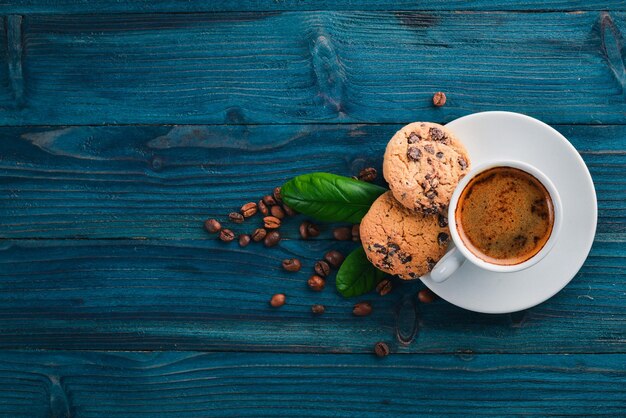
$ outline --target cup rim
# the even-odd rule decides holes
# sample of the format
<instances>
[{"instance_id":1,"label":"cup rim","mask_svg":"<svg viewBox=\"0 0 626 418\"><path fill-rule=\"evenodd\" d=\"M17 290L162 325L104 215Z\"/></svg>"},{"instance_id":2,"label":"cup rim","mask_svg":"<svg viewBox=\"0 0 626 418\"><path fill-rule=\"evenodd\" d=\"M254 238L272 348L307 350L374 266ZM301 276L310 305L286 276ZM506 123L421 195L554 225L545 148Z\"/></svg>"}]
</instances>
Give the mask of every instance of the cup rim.
<instances>
[{"instance_id":1,"label":"cup rim","mask_svg":"<svg viewBox=\"0 0 626 418\"><path fill-rule=\"evenodd\" d=\"M452 195L448 210L448 221L451 237L456 247L463 255L468 260L477 266L490 271L499 272L514 272L526 269L534 265L547 255L551 250L556 242L560 232L563 215L561 201L560 197L556 188L550 179L539 169L527 163L516 160L497 160L481 164L471 169L469 173L459 182ZM513 265L499 265L488 262L480 258L470 251L465 245L458 232L455 215L458 202L461 193L472 179L482 172L495 167L510 167L522 170L532 175L543 184L552 199L554 215L554 220L551 234L547 241L539 252L529 259L521 263Z\"/></svg>"}]
</instances>

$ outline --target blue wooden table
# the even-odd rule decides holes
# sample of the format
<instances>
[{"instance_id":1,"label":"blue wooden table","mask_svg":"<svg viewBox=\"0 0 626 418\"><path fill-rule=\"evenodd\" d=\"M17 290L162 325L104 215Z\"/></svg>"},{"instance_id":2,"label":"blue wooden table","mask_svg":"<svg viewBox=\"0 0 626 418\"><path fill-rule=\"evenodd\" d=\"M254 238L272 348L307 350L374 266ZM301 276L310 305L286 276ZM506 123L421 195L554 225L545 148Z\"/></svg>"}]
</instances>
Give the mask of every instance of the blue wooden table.
<instances>
[{"instance_id":1,"label":"blue wooden table","mask_svg":"<svg viewBox=\"0 0 626 418\"><path fill-rule=\"evenodd\" d=\"M623 0L569 1L422 0L229 0L177 2L173 0L10 0L0 2L0 325L0 415L10 417L266 416L531 415L626 416L626 4ZM465 311L441 300L422 305L416 297L422 283L405 283L386 296L367 295L374 308L372 316L357 319L350 314L355 300L342 299L331 282L321 294L305 287L312 264L331 247L348 252L355 244L331 240L331 226L323 226L320 238L304 242L297 237L298 218L286 222L282 244L272 249L221 243L201 230L204 219L223 216L302 172L325 171L352 176L367 165L380 168L382 152L390 136L403 124L417 120L445 122L470 113L493 109L523 112L551 124L573 143L589 167L598 193L598 232L589 258L572 282L554 298L534 308L509 315L484 315ZM282 272L281 259L299 257L306 267L296 274ZM393 354L380 360L371 353L375 342L387 341ZM289 301L278 311L267 306L270 295L284 291ZM442 109L431 106L434 91L446 91L449 100ZM326 305L326 314L314 318L309 309L314 302Z\"/></svg>"}]
</instances>

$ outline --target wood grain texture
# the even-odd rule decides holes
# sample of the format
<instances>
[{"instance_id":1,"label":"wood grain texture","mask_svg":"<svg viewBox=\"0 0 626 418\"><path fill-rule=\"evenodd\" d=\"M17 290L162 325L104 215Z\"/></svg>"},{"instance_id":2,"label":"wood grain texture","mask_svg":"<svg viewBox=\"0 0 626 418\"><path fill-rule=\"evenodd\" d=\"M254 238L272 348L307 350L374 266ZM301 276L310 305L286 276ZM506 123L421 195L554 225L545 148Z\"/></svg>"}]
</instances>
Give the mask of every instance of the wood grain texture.
<instances>
[{"instance_id":1,"label":"wood grain texture","mask_svg":"<svg viewBox=\"0 0 626 418\"><path fill-rule=\"evenodd\" d=\"M4 352L0 360L0 385L8 390L0 390L0 414L13 417L74 416L87 417L152 416L181 418L202 416L245 417L295 416L324 417L466 416L469 409L472 416L622 416L626 413L626 376L624 355L551 355L495 355L459 356L437 355L391 356L381 360L371 355L221 354L203 354L191 352L167 353Z\"/></svg>"},{"instance_id":2,"label":"wood grain texture","mask_svg":"<svg viewBox=\"0 0 626 418\"><path fill-rule=\"evenodd\" d=\"M481 353L626 352L626 261L623 238L601 234L597 238L589 258L571 284L548 302L526 311L508 315L487 315L468 312L442 301L427 305L417 303L415 295L422 286L420 282L397 283L395 291L383 298L374 294L346 300L334 290L334 278L330 278L324 292L314 293L305 285L315 262L331 247L346 252L357 244L319 240L311 241L287 240L272 249L251 245L243 249L235 243L225 244L215 240L103 240L6 240L0 244L0 348L96 349L133 350L268 351L349 353L368 352L377 340L389 341L394 349L401 352L430 353L477 352ZM352 305L359 300L371 300L375 311L368 318L352 317ZM284 272L280 265L282 259L293 257L302 259L303 269L296 274ZM268 306L270 295L279 292L287 294L287 304L278 310ZM314 302L324 304L328 310L321 317L314 317L309 310Z\"/></svg>"},{"instance_id":3,"label":"wood grain texture","mask_svg":"<svg viewBox=\"0 0 626 418\"><path fill-rule=\"evenodd\" d=\"M544 13L432 12L321 12L254 12L197 14L28 16L10 21L21 26L8 33L21 33L22 46L12 48L21 54L22 73L0 73L0 125L163 123L193 123L230 124L328 122L408 122L416 119L448 121L471 112L497 109L524 112L550 123L626 123L623 35L626 27L626 14L619 12ZM431 96L438 89L450 93L445 108L433 108ZM21 101L15 101L11 85L22 84Z\"/></svg>"},{"instance_id":4,"label":"wood grain texture","mask_svg":"<svg viewBox=\"0 0 626 418\"><path fill-rule=\"evenodd\" d=\"M326 10L418 10L422 11L437 10L472 10L487 11L491 10L548 11L613 10L625 10L626 6L622 0L521 0L450 0L446 1L430 0L415 1L411 0L253 0L213 0L209 1L197 0L178 1L174 0L128 0L122 1L106 0L4 0L0 2L0 13L15 14L24 14L43 13L47 14L70 13L120 13L124 12L139 13L162 12L222 12L245 11L285 11Z\"/></svg>"},{"instance_id":5,"label":"wood grain texture","mask_svg":"<svg viewBox=\"0 0 626 418\"><path fill-rule=\"evenodd\" d=\"M374 166L380 171L385 145L400 125L274 125L270 126L143 126L109 127L0 128L0 238L127 238L206 239L201 222L210 217L222 219L248 201L257 201L275 187L296 175L316 171L325 171L345 175L356 175L363 167ZM624 234L626 230L626 126L557 126L582 154L594 178L599 201L599 234ZM250 231L261 222L258 216L235 230ZM287 237L297 236L295 222L288 223ZM330 230L325 229L322 237L331 237Z\"/></svg>"}]
</instances>

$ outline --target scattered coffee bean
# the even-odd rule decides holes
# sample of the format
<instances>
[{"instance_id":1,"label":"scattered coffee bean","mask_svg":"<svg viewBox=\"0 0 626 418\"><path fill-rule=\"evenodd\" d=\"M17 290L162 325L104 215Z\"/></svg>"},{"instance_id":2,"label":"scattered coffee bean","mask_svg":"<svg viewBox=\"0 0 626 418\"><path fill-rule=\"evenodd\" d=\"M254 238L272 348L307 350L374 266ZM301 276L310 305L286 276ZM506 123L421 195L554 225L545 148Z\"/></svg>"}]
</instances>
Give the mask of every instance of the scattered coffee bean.
<instances>
[{"instance_id":1,"label":"scattered coffee bean","mask_svg":"<svg viewBox=\"0 0 626 418\"><path fill-rule=\"evenodd\" d=\"M341 253L335 250L330 250L332 251L328 251L325 255L324 258L332 267L337 268L342 264L345 258Z\"/></svg>"},{"instance_id":2,"label":"scattered coffee bean","mask_svg":"<svg viewBox=\"0 0 626 418\"><path fill-rule=\"evenodd\" d=\"M372 182L376 180L377 176L377 171L374 167L369 167L362 170L361 170L358 176L358 179L362 181L368 182Z\"/></svg>"},{"instance_id":3,"label":"scattered coffee bean","mask_svg":"<svg viewBox=\"0 0 626 418\"><path fill-rule=\"evenodd\" d=\"M372 311L372 307L370 303L368 302L360 302L356 304L355 304L353 308L353 315L358 316L366 316L370 315Z\"/></svg>"},{"instance_id":4,"label":"scattered coffee bean","mask_svg":"<svg viewBox=\"0 0 626 418\"><path fill-rule=\"evenodd\" d=\"M272 231L268 233L267 234L264 240L264 245L267 247L272 247L276 245L280 242L280 235L278 231Z\"/></svg>"},{"instance_id":5,"label":"scattered coffee bean","mask_svg":"<svg viewBox=\"0 0 626 418\"><path fill-rule=\"evenodd\" d=\"M279 219L283 219L285 217L285 213L282 207L277 205L273 206L272 206L270 210L271 215Z\"/></svg>"},{"instance_id":6,"label":"scattered coffee bean","mask_svg":"<svg viewBox=\"0 0 626 418\"><path fill-rule=\"evenodd\" d=\"M432 99L434 106L439 107L444 106L446 102L446 97L445 93L441 92L437 92L433 95L433 99Z\"/></svg>"},{"instance_id":7,"label":"scattered coffee bean","mask_svg":"<svg viewBox=\"0 0 626 418\"><path fill-rule=\"evenodd\" d=\"M351 230L352 240L356 242L360 241L360 224L356 224L354 225L353 225Z\"/></svg>"},{"instance_id":8,"label":"scattered coffee bean","mask_svg":"<svg viewBox=\"0 0 626 418\"><path fill-rule=\"evenodd\" d=\"M237 212L232 212L229 214L229 218L232 222L237 223L239 224L244 222L244 216L241 214Z\"/></svg>"},{"instance_id":9,"label":"scattered coffee bean","mask_svg":"<svg viewBox=\"0 0 626 418\"><path fill-rule=\"evenodd\" d=\"M282 267L287 271L292 272L296 272L300 270L301 268L301 263L298 259L292 258L294 259L286 259L282 261Z\"/></svg>"},{"instance_id":10,"label":"scattered coffee bean","mask_svg":"<svg viewBox=\"0 0 626 418\"><path fill-rule=\"evenodd\" d=\"M384 279L380 282L379 282L376 288L376 292L380 294L380 296L384 296L391 292L392 288L392 282L388 279Z\"/></svg>"},{"instance_id":11,"label":"scattered coffee bean","mask_svg":"<svg viewBox=\"0 0 626 418\"><path fill-rule=\"evenodd\" d=\"M318 275L322 277L327 277L330 273L330 268L329 264L325 261L323 260L319 260L321 261L317 261L314 267L314 269L317 274Z\"/></svg>"},{"instance_id":12,"label":"scattered coffee bean","mask_svg":"<svg viewBox=\"0 0 626 418\"><path fill-rule=\"evenodd\" d=\"M314 304L313 306L312 304L311 310L313 314L320 315L324 313L325 311L325 306L320 304Z\"/></svg>"},{"instance_id":13,"label":"scattered coffee bean","mask_svg":"<svg viewBox=\"0 0 626 418\"><path fill-rule=\"evenodd\" d=\"M325 280L321 277L317 275L313 275L309 278L307 283L310 289L316 291L320 291L324 289L325 285Z\"/></svg>"},{"instance_id":14,"label":"scattered coffee bean","mask_svg":"<svg viewBox=\"0 0 626 418\"><path fill-rule=\"evenodd\" d=\"M257 205L258 206L258 210L265 216L269 214L269 210L267 206L263 201L264 200L260 200Z\"/></svg>"},{"instance_id":15,"label":"scattered coffee bean","mask_svg":"<svg viewBox=\"0 0 626 418\"><path fill-rule=\"evenodd\" d=\"M309 238L308 231L308 227L310 223L307 221L305 221L301 223L299 228L299 232L302 239L307 239Z\"/></svg>"},{"instance_id":16,"label":"scattered coffee bean","mask_svg":"<svg viewBox=\"0 0 626 418\"><path fill-rule=\"evenodd\" d=\"M418 298L420 302L425 303L431 303L436 299L436 295L429 289L423 289L418 292Z\"/></svg>"},{"instance_id":17,"label":"scattered coffee bean","mask_svg":"<svg viewBox=\"0 0 626 418\"><path fill-rule=\"evenodd\" d=\"M262 200L268 207L271 206L276 205L276 201L272 195L265 195Z\"/></svg>"},{"instance_id":18,"label":"scattered coffee bean","mask_svg":"<svg viewBox=\"0 0 626 418\"><path fill-rule=\"evenodd\" d=\"M234 240L235 236L234 232L229 229L225 228L221 230L219 235L219 239L224 242L230 242Z\"/></svg>"},{"instance_id":19,"label":"scattered coffee bean","mask_svg":"<svg viewBox=\"0 0 626 418\"><path fill-rule=\"evenodd\" d=\"M239 237L239 244L241 247L245 247L246 246L251 242L251 238L250 235L246 234L241 234Z\"/></svg>"},{"instance_id":20,"label":"scattered coffee bean","mask_svg":"<svg viewBox=\"0 0 626 418\"><path fill-rule=\"evenodd\" d=\"M252 234L252 240L255 242L259 242L265 238L267 234L267 232L265 229L261 228L258 228L254 230Z\"/></svg>"},{"instance_id":21,"label":"scattered coffee bean","mask_svg":"<svg viewBox=\"0 0 626 418\"><path fill-rule=\"evenodd\" d=\"M308 227L307 228L307 232L310 237L316 237L320 235L320 233L319 229L317 225L313 223L309 223Z\"/></svg>"},{"instance_id":22,"label":"scattered coffee bean","mask_svg":"<svg viewBox=\"0 0 626 418\"><path fill-rule=\"evenodd\" d=\"M346 240L350 240L352 237L352 233L351 228L347 227L338 227L333 230L333 235L336 240L344 241Z\"/></svg>"},{"instance_id":23,"label":"scattered coffee bean","mask_svg":"<svg viewBox=\"0 0 626 418\"><path fill-rule=\"evenodd\" d=\"M246 218L250 217L256 214L257 212L257 204L253 202L246 203L248 204L243 205L240 211L242 215Z\"/></svg>"},{"instance_id":24,"label":"scattered coffee bean","mask_svg":"<svg viewBox=\"0 0 626 418\"><path fill-rule=\"evenodd\" d=\"M280 227L281 223L280 219L276 217L272 216L267 216L263 218L264 226L267 229L276 229Z\"/></svg>"},{"instance_id":25,"label":"scattered coffee bean","mask_svg":"<svg viewBox=\"0 0 626 418\"><path fill-rule=\"evenodd\" d=\"M289 216L293 216L297 214L297 212L290 207L283 203L283 209L286 215Z\"/></svg>"},{"instance_id":26,"label":"scattered coffee bean","mask_svg":"<svg viewBox=\"0 0 626 418\"><path fill-rule=\"evenodd\" d=\"M299 230L300 234L303 239L306 239L319 236L320 232L318 226L308 221L303 221L299 228Z\"/></svg>"},{"instance_id":27,"label":"scattered coffee bean","mask_svg":"<svg viewBox=\"0 0 626 418\"><path fill-rule=\"evenodd\" d=\"M385 357L389 355L390 354L390 350L388 346L385 342L379 342L375 344L374 349L376 356L381 357Z\"/></svg>"},{"instance_id":28,"label":"scattered coffee bean","mask_svg":"<svg viewBox=\"0 0 626 418\"><path fill-rule=\"evenodd\" d=\"M284 305L286 301L286 297L284 294L280 293L279 294L275 294L271 297L270 302L269 302L271 306L276 308Z\"/></svg>"},{"instance_id":29,"label":"scattered coffee bean","mask_svg":"<svg viewBox=\"0 0 626 418\"><path fill-rule=\"evenodd\" d=\"M281 187L275 187L273 191L273 196L276 202L282 202Z\"/></svg>"},{"instance_id":30,"label":"scattered coffee bean","mask_svg":"<svg viewBox=\"0 0 626 418\"><path fill-rule=\"evenodd\" d=\"M221 229L221 224L216 220L214 219L210 219L205 221L204 226L205 230L210 233L216 233L220 231Z\"/></svg>"}]
</instances>

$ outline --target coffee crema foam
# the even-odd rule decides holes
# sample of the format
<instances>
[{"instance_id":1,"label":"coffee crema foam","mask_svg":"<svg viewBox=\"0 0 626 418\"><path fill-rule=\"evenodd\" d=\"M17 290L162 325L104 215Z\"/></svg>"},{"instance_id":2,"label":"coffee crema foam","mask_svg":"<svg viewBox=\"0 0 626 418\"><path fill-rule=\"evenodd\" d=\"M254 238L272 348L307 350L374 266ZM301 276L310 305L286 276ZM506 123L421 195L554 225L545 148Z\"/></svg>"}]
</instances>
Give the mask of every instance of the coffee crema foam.
<instances>
[{"instance_id":1,"label":"coffee crema foam","mask_svg":"<svg viewBox=\"0 0 626 418\"><path fill-rule=\"evenodd\" d=\"M554 222L554 209L550 194L540 181L530 174L520 169L509 167L495 167L478 174L468 184L462 192L455 211L455 219L458 233L468 249L479 258L489 263L499 265L516 265L530 259L542 249L550 237Z\"/></svg>"}]
</instances>

